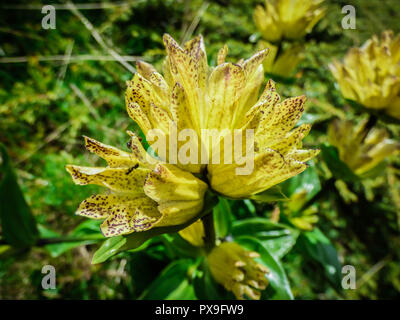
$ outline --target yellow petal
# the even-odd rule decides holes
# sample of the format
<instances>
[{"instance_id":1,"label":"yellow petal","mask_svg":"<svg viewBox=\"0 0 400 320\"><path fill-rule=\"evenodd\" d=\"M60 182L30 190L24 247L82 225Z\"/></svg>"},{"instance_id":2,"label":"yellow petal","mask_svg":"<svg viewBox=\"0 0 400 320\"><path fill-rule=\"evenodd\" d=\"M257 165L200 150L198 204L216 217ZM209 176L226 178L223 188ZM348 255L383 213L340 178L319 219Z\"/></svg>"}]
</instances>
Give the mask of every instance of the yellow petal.
<instances>
[{"instance_id":1,"label":"yellow petal","mask_svg":"<svg viewBox=\"0 0 400 320\"><path fill-rule=\"evenodd\" d=\"M227 45L226 44L219 50L218 54L217 63L219 65L225 63L225 60L229 50Z\"/></svg>"},{"instance_id":2,"label":"yellow petal","mask_svg":"<svg viewBox=\"0 0 400 320\"><path fill-rule=\"evenodd\" d=\"M246 75L247 79L250 79L251 77L254 73L259 67L267 56L269 52L268 48L265 49L258 52L250 58L244 61L243 65L242 65Z\"/></svg>"},{"instance_id":3,"label":"yellow petal","mask_svg":"<svg viewBox=\"0 0 400 320\"><path fill-rule=\"evenodd\" d=\"M161 215L157 209L157 204L153 201L146 197L138 198L129 201L123 202L122 201L127 199L120 199L117 205L113 207L112 211L106 220L104 220L100 227L102 232L105 237L109 237L143 231L147 230L153 227L161 217Z\"/></svg>"},{"instance_id":4,"label":"yellow petal","mask_svg":"<svg viewBox=\"0 0 400 320\"><path fill-rule=\"evenodd\" d=\"M269 271L267 268L257 263L253 258L260 256L254 252L250 252L244 249L239 245L233 242L223 242L223 243L213 248L207 257L208 266L213 277L217 282L224 286L226 290L233 292L237 299L244 299L245 297L256 300L260 298L261 294L259 290L265 289L268 283L266 275Z\"/></svg>"},{"instance_id":5,"label":"yellow petal","mask_svg":"<svg viewBox=\"0 0 400 320\"><path fill-rule=\"evenodd\" d=\"M208 126L209 129L220 129L231 128L233 118L236 107L236 103L240 97L241 91L245 83L245 74L243 68L232 63L226 63L216 67L212 72L209 78L208 91L208 95L210 99L209 103Z\"/></svg>"},{"instance_id":6,"label":"yellow petal","mask_svg":"<svg viewBox=\"0 0 400 320\"><path fill-rule=\"evenodd\" d=\"M261 117L257 130L256 134L262 135L267 135L271 137L271 139L285 134L291 130L295 125L301 117L304 110L304 106L306 99L305 95L297 97L285 99L283 102L276 104L274 109L271 114L266 114Z\"/></svg>"},{"instance_id":7,"label":"yellow petal","mask_svg":"<svg viewBox=\"0 0 400 320\"><path fill-rule=\"evenodd\" d=\"M142 130L145 135L146 135L149 130L153 129L153 128L148 117L148 116L137 103L128 103L127 106L127 110L128 114L139 126Z\"/></svg>"},{"instance_id":8,"label":"yellow petal","mask_svg":"<svg viewBox=\"0 0 400 320\"><path fill-rule=\"evenodd\" d=\"M96 154L107 161L108 165L111 167L130 167L134 166L137 162L133 155L126 152L120 150L114 147L106 145L91 138L84 136L86 149L91 152Z\"/></svg>"},{"instance_id":9,"label":"yellow petal","mask_svg":"<svg viewBox=\"0 0 400 320\"><path fill-rule=\"evenodd\" d=\"M179 232L179 235L187 241L194 246L199 247L203 247L204 245L204 238L205 234L204 231L204 227L202 222L200 219L195 222L189 226L185 228Z\"/></svg>"},{"instance_id":10,"label":"yellow petal","mask_svg":"<svg viewBox=\"0 0 400 320\"><path fill-rule=\"evenodd\" d=\"M129 195L123 194L98 194L90 197L86 199L81 203L76 212L77 215L83 216L94 219L104 219L111 215L117 214L125 211L129 211L136 210L139 204L145 201L150 205L156 206L155 202L149 199L147 200L143 200L143 197L137 197Z\"/></svg>"},{"instance_id":11,"label":"yellow petal","mask_svg":"<svg viewBox=\"0 0 400 320\"><path fill-rule=\"evenodd\" d=\"M181 84L178 81L173 88L172 92L171 105L171 112L173 120L177 123L178 131L188 128L194 128L194 124L193 124L191 111L186 98L184 90Z\"/></svg>"},{"instance_id":12,"label":"yellow petal","mask_svg":"<svg viewBox=\"0 0 400 320\"><path fill-rule=\"evenodd\" d=\"M85 167L71 165L67 165L66 168L71 175L75 183L81 185L94 184L106 187L114 191L126 193L133 195L138 195L143 194L143 185L146 177L150 170L140 168L136 165L129 168L107 168Z\"/></svg>"},{"instance_id":13,"label":"yellow petal","mask_svg":"<svg viewBox=\"0 0 400 320\"><path fill-rule=\"evenodd\" d=\"M158 164L152 172L148 176L144 186L144 190L147 196L158 202L160 202L166 199L169 201L175 200L180 201L193 200L197 201L203 198L204 193L207 188L206 182L205 183L188 172L181 170L175 166L168 164Z\"/></svg>"},{"instance_id":14,"label":"yellow petal","mask_svg":"<svg viewBox=\"0 0 400 320\"><path fill-rule=\"evenodd\" d=\"M302 162L306 162L315 157L320 153L320 150L318 149L304 150L297 150L299 149L289 152L286 156L289 158Z\"/></svg>"},{"instance_id":15,"label":"yellow petal","mask_svg":"<svg viewBox=\"0 0 400 320\"><path fill-rule=\"evenodd\" d=\"M181 225L186 223L194 218L200 214L203 207L203 199L192 201L186 201L182 200L176 201L160 201L158 207L157 207L162 216L160 220L157 224L157 226L168 226Z\"/></svg>"},{"instance_id":16,"label":"yellow petal","mask_svg":"<svg viewBox=\"0 0 400 320\"><path fill-rule=\"evenodd\" d=\"M259 144L263 146L268 147L279 152L284 155L300 146L303 138L308 135L308 134L311 129L311 125L307 124L303 124L290 132L283 138L273 144L268 145L268 141L263 141L262 138L259 140Z\"/></svg>"},{"instance_id":17,"label":"yellow petal","mask_svg":"<svg viewBox=\"0 0 400 320\"><path fill-rule=\"evenodd\" d=\"M251 174L247 175L237 175L236 172L237 165L220 165L209 165L209 177L211 187L218 192L229 197L236 198L245 198L250 195L259 193L266 190L271 187L302 172L307 168L307 164L289 158L285 158L279 153L270 149L261 154L257 155L254 160L254 168Z\"/></svg>"},{"instance_id":18,"label":"yellow petal","mask_svg":"<svg viewBox=\"0 0 400 320\"><path fill-rule=\"evenodd\" d=\"M135 160L141 164L144 164L148 161L146 161L146 156L147 154L145 149L144 149L142 144L138 136L134 133L128 130L127 132L128 134L131 138L128 144L128 145L132 152L132 156Z\"/></svg>"},{"instance_id":19,"label":"yellow petal","mask_svg":"<svg viewBox=\"0 0 400 320\"><path fill-rule=\"evenodd\" d=\"M154 170L147 177L144 187L144 191L147 196L158 203L158 210L162 213L162 217L157 226L167 226L181 224L185 223L200 213L203 207L203 202L204 194L207 188L207 184L195 177L190 173L182 170L170 164L158 164Z\"/></svg>"}]
</instances>

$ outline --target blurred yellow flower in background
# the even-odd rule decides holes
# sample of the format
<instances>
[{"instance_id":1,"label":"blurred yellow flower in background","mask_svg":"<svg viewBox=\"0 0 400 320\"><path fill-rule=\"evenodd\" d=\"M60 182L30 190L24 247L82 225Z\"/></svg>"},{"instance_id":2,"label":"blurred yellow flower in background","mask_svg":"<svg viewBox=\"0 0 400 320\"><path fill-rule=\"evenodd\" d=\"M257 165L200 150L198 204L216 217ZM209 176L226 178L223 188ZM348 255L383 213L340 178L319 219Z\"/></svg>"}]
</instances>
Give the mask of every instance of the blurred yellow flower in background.
<instances>
[{"instance_id":1,"label":"blurred yellow flower in background","mask_svg":"<svg viewBox=\"0 0 400 320\"><path fill-rule=\"evenodd\" d=\"M351 48L346 55L342 63L335 61L329 66L335 78L338 83L343 96L364 106L364 107L382 111L395 118L400 119L400 34L395 37L393 31L384 31L379 39L376 35L370 39L360 48Z\"/></svg>"},{"instance_id":2,"label":"blurred yellow flower in background","mask_svg":"<svg viewBox=\"0 0 400 320\"><path fill-rule=\"evenodd\" d=\"M85 167L68 165L67 169L76 184L82 185L95 184L109 188L109 193L92 196L81 203L76 214L90 218L104 220L100 227L104 236L110 237L148 230L155 227L161 227L179 225L186 223L198 215L203 207L203 197L208 185L190 173L183 171L172 165L156 161L156 164L149 164L146 160L146 152L135 134L130 133L131 137L130 145L132 152L128 153L86 137L86 149L98 155L107 161L109 167Z\"/></svg>"},{"instance_id":3,"label":"blurred yellow flower in background","mask_svg":"<svg viewBox=\"0 0 400 320\"><path fill-rule=\"evenodd\" d=\"M389 138L388 132L384 129L374 127L370 128L367 126L369 120L365 119L357 124L350 120L336 120L332 122L328 129L328 134L329 142L338 149L340 159L357 175L363 175L375 167L388 157L396 153L400 150L400 143Z\"/></svg>"},{"instance_id":4,"label":"blurred yellow flower in background","mask_svg":"<svg viewBox=\"0 0 400 320\"><path fill-rule=\"evenodd\" d=\"M264 290L268 284L268 280L266 277L269 271L266 267L256 262L253 258L258 258L259 254L255 252L244 250L239 244L232 242L225 242L215 247L214 247L207 257L209 268L212 275L217 282L224 286L226 290L233 292L233 293L237 299L243 299L248 298L254 300L259 300L261 296L261 290Z\"/></svg>"},{"instance_id":5,"label":"blurred yellow flower in background","mask_svg":"<svg viewBox=\"0 0 400 320\"><path fill-rule=\"evenodd\" d=\"M299 229L308 231L312 230L314 225L318 222L319 218L317 214L319 210L314 206L304 207L307 201L307 190L302 190L295 193L290 197L288 202L284 202L283 206L290 222Z\"/></svg>"},{"instance_id":6,"label":"blurred yellow flower in background","mask_svg":"<svg viewBox=\"0 0 400 320\"><path fill-rule=\"evenodd\" d=\"M263 40L260 40L258 43L259 48L264 49L269 48L269 53L263 64L265 72L266 72L272 75L277 75L281 77L289 77L295 70L297 66L305 57L304 46L300 44L288 44L278 55L278 46Z\"/></svg>"},{"instance_id":7,"label":"blurred yellow flower in background","mask_svg":"<svg viewBox=\"0 0 400 320\"><path fill-rule=\"evenodd\" d=\"M270 42L277 42L283 39L288 39L292 40L301 38L311 31L316 24L325 14L326 8L322 7L324 0L266 0L264 7L260 5L257 6L254 12L254 21L263 38Z\"/></svg>"}]
</instances>

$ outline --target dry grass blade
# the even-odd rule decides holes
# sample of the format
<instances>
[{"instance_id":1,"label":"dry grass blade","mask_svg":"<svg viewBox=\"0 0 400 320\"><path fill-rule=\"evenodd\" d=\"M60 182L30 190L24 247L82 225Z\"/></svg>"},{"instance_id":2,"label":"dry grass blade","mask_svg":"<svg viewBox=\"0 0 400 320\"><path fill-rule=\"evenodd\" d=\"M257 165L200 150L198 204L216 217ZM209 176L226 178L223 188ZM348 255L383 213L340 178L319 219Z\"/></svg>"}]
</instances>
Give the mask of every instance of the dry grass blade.
<instances>
[{"instance_id":1,"label":"dry grass blade","mask_svg":"<svg viewBox=\"0 0 400 320\"><path fill-rule=\"evenodd\" d=\"M91 33L94 39L98 42L100 46L112 56L122 65L129 71L132 73L136 73L136 69L124 60L116 51L111 48L109 48L101 36L94 27L88 19L84 16L83 15L71 1L67 1L67 5L71 12L80 19L80 20L84 25Z\"/></svg>"}]
</instances>

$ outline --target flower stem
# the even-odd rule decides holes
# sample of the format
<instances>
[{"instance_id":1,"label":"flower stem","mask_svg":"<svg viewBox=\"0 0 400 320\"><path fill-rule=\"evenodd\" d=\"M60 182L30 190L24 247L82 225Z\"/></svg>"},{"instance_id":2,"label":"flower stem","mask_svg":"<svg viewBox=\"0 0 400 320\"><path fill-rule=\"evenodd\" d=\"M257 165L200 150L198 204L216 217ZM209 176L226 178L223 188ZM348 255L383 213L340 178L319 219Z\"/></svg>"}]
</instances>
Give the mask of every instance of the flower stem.
<instances>
[{"instance_id":1,"label":"flower stem","mask_svg":"<svg viewBox=\"0 0 400 320\"><path fill-rule=\"evenodd\" d=\"M207 214L201 218L203 223L205 233L204 240L205 245L205 249L208 253L215 245L216 239L214 223L213 215L213 211L211 209L210 213Z\"/></svg>"}]
</instances>

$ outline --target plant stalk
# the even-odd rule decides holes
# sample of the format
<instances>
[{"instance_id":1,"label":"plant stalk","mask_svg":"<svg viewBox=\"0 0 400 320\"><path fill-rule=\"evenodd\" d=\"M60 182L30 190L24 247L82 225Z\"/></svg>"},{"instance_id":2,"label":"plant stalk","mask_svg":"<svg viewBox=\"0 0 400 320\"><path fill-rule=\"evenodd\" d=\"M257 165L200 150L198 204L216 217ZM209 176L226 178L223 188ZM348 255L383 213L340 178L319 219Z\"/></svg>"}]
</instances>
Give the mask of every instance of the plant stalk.
<instances>
[{"instance_id":1,"label":"plant stalk","mask_svg":"<svg viewBox=\"0 0 400 320\"><path fill-rule=\"evenodd\" d=\"M203 223L205 234L204 239L206 253L210 251L215 247L216 239L215 229L213 216L213 212L211 209L210 213L207 214L201 218L201 219Z\"/></svg>"}]
</instances>

